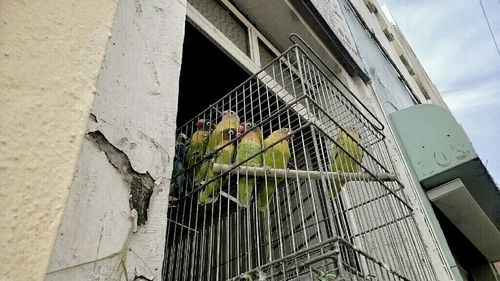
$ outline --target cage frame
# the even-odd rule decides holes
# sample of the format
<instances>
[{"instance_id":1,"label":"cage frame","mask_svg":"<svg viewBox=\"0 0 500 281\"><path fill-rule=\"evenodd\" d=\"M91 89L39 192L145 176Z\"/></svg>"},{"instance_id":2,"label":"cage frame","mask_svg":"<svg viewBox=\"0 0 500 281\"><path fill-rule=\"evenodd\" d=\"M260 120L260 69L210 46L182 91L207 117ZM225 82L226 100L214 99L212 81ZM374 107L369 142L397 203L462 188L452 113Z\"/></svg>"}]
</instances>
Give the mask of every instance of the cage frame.
<instances>
[{"instance_id":1,"label":"cage frame","mask_svg":"<svg viewBox=\"0 0 500 281\"><path fill-rule=\"evenodd\" d=\"M239 163L223 165L214 164L214 171L218 172L215 177L181 196L176 198L171 197L171 204L175 207L176 204L200 191L208 185L230 174L239 175L249 175L266 177L271 175L277 177L285 179L306 178L310 180L312 174L315 180L323 181L323 193L328 194L326 188L328 184L325 180L344 179L350 179L354 178L358 181L375 182L384 188L388 192L371 200L374 201L386 196L392 196L398 200L409 213L399 220L411 219L415 223L413 216L413 210L406 200L395 193L402 192L404 186L398 179L396 175L391 168L378 161L376 156L362 144L354 140L354 142L362 148L364 153L368 154L381 167L386 171L383 173L373 173L368 169L364 168L365 172L351 173L320 171L313 173L310 171L303 171L295 169L279 169L259 168L243 165L248 161L259 154L263 153L274 145L281 142L284 138L276 141L271 145L245 160ZM376 117L336 75L320 58L308 44L295 34L291 34L290 38L294 44L258 72L243 82L238 86L227 94L222 97L218 102L212 104L197 116L202 116L207 112L218 111L216 104L234 94L248 83L255 79L259 82L264 84L266 88L271 89L275 87L280 87L276 81L271 80L265 70L270 66L277 62L280 64L287 53L294 51L299 58L299 53L305 54L310 61L319 73L328 79L341 95L345 95L345 92L340 90L331 80L331 78L307 55L312 53L337 80L357 103L357 105L348 98L345 99L356 112L364 117L369 125L378 136L375 143L384 143L385 136L382 132L384 126ZM300 131L306 128L311 128L311 134L314 134L316 130L329 138L329 141L333 143L359 165L363 165L346 149L331 136L321 128L321 121L316 119L311 112L312 107L323 111L326 116L330 117L330 122L334 123L337 128L349 134L343 127L332 118L329 115L316 101L309 96L305 94L309 91L304 84L307 79L303 78L302 68L300 66L297 70L301 78L302 96L298 98L290 99L285 89L280 89L273 91L277 98L282 99L291 109L295 110L300 118L304 118L306 122L296 130ZM237 142L247 134L245 133L231 140L232 141L204 156L196 163L184 171L186 173L198 165L210 160L222 150L233 142ZM389 268L389 266L379 261L341 237L334 237L335 241L345 243L352 245L353 249L370 257L385 268ZM225 192L221 188L220 195L238 204L238 199ZM377 122L379 127L369 120L358 107L359 105ZM316 142L316 137L312 136L314 149L318 155L319 146ZM384 182L395 182L398 188L392 189ZM390 269L402 280L410 280L394 270ZM197 117L194 117L179 128L187 126L195 121ZM427 266L431 276L435 276L434 268ZM353 205L344 212L358 208L362 205ZM376 226L382 228L393 223L397 225L398 221ZM255 128L267 121L261 119L260 123L253 124ZM365 233L359 232L353 239L364 235ZM336 224L333 220L333 216L330 216L331 224ZM329 209L329 213L337 213L335 210ZM274 115L270 115L266 119L273 119ZM173 180L181 174L171 176ZM301 110L306 110L305 114L300 114ZM362 204L369 204L372 202L367 201ZM366 233L374 230L365 230ZM420 247L422 248L422 241L420 241ZM183 224L182 227L190 228ZM190 229L190 231L196 231L196 229ZM177 223L170 220L168 221L172 223ZM305 50L301 45L306 46ZM279 115L279 111L274 114ZM418 227L414 229L418 232ZM237 280L233 278L227 280ZM300 103L304 100L304 104Z\"/></svg>"}]
</instances>

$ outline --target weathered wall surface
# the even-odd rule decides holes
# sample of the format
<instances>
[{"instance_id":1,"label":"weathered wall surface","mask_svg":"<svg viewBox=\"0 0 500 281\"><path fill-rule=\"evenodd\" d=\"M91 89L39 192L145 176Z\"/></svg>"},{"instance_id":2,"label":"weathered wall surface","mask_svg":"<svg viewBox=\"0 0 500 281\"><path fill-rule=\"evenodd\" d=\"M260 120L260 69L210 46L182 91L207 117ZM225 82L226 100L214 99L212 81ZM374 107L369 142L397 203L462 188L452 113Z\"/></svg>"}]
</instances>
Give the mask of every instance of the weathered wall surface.
<instances>
[{"instance_id":1,"label":"weathered wall surface","mask_svg":"<svg viewBox=\"0 0 500 281\"><path fill-rule=\"evenodd\" d=\"M412 98L399 78L397 73L369 35L358 20L353 12L347 4L347 0L342 0L345 15L357 44L359 51L372 82L371 89L365 86L365 91L372 91L382 108L376 112L380 120L384 120L386 125L384 132L393 164L402 182L406 186L405 193L411 203L420 232L424 242L426 243L425 247L430 256L432 264L439 280L452 280L452 276L444 257L442 247L439 243L436 232L431 223L434 216L426 211L425 206L420 198L425 198L420 187L414 186L410 172L402 158L402 151L395 140L395 136L388 122L388 114L414 105ZM372 17L362 1L351 1L363 18L371 28L372 32L380 39L383 46L402 73L407 79L418 98L423 99L421 92L398 57L383 33L381 28Z\"/></svg>"},{"instance_id":2,"label":"weathered wall surface","mask_svg":"<svg viewBox=\"0 0 500 281\"><path fill-rule=\"evenodd\" d=\"M438 105L448 110L448 107L439 92L437 88L431 80L424 68L418 59L416 55L400 29L397 25L393 25L389 27L395 39L392 44L399 44L406 58L412 66L413 70L416 73L413 77L418 86L422 88L427 94L432 101L433 104Z\"/></svg>"},{"instance_id":3,"label":"weathered wall surface","mask_svg":"<svg viewBox=\"0 0 500 281\"><path fill-rule=\"evenodd\" d=\"M102 62L116 7L116 0L55 0L33 1L2 0L0 4L0 176L0 204L2 208L0 219L0 280L42 280L47 268L59 225L64 211L91 105L94 98L96 79Z\"/></svg>"},{"instance_id":4,"label":"weathered wall surface","mask_svg":"<svg viewBox=\"0 0 500 281\"><path fill-rule=\"evenodd\" d=\"M64 218L58 236L48 273L47 280L106 280L112 277L124 279L126 271L129 280L160 280L166 231L169 183L174 152L178 89L178 82L180 74L186 7L185 0L121 0L118 6L110 40L107 46L104 62L98 79L96 97L89 117L88 126Z\"/></svg>"},{"instance_id":5,"label":"weathered wall surface","mask_svg":"<svg viewBox=\"0 0 500 281\"><path fill-rule=\"evenodd\" d=\"M372 84L379 99L387 113L393 112L411 106L415 104L406 88L398 77L397 73L391 65L389 61L385 58L376 43L364 29L364 28L358 21L353 11L348 8L345 1L342 0L346 18L348 22L352 33L354 37L367 72L370 77ZM377 23L373 21L369 23L374 33L381 33L383 34ZM370 13L364 15L363 19L370 22ZM390 46L388 43L385 47L386 50L390 50ZM401 63L400 71L405 70ZM384 39L386 37L378 36L378 38ZM396 55L393 60L399 59ZM361 2L360 6L365 6ZM355 1L357 4L361 1Z\"/></svg>"},{"instance_id":6,"label":"weathered wall surface","mask_svg":"<svg viewBox=\"0 0 500 281\"><path fill-rule=\"evenodd\" d=\"M371 85L366 85L360 81L347 80L350 85L359 90L355 93L370 93L360 97L385 125L384 133L387 137L386 141L394 168L404 186L408 187L405 191L415 213L415 219L419 227L420 232L426 244L424 246L429 254L431 262L439 280L451 280L452 278L446 264L440 246L430 223L428 215L423 207L417 194L418 190L414 186L407 167L402 158L402 153L395 140L387 119L388 114L411 106L415 104L414 100L399 77L397 72L383 53L369 32L365 29L348 3L352 3L375 36L379 39L380 43L401 73L407 80L417 98L424 100L422 93L404 65L401 61L392 45L385 36L378 22L365 6L365 1L357 0L339 0L340 5L353 36L364 67L371 80ZM318 9L327 9L328 7L318 6ZM314 1L320 4L321 1Z\"/></svg>"}]
</instances>

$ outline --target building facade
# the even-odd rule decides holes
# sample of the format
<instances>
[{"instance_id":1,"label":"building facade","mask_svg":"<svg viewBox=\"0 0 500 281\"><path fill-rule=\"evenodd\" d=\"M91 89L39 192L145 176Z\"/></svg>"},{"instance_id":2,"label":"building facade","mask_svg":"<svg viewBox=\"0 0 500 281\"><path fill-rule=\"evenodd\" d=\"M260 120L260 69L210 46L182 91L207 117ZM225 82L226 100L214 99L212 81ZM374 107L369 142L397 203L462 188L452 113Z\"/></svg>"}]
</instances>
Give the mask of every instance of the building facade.
<instances>
[{"instance_id":1,"label":"building facade","mask_svg":"<svg viewBox=\"0 0 500 281\"><path fill-rule=\"evenodd\" d=\"M448 129L457 125L455 146L471 144L452 117L438 91L427 75L399 29L389 22L375 0L238 0L138 1L120 0L115 6L114 17L99 73L95 80L95 95L92 106L81 112L89 122L77 135L81 144L66 204L53 212L60 223L57 233L52 227L45 242L53 240L53 248L43 250L44 257L52 256L45 272L42 265L28 278L39 279L41 273L48 280L96 280L109 278L135 280L328 280L408 280L499 280L491 264L500 258L499 242L498 191L491 189L492 180L487 175L480 184L487 186L490 199L482 199L471 190L476 174L462 176L464 165L478 164L473 168L485 173L471 146L456 148L441 155L447 159L460 151L464 155L451 164L442 164L433 149L434 162L424 165L426 154L416 149L422 145L408 131L448 133ZM203 190L190 183L185 190L170 190L178 175L172 172L177 155L175 138L181 133L192 136L196 119L219 121L218 114L233 110L242 121L261 125L264 137L280 127L288 126L294 132L287 138L292 155L281 179L263 173L261 182L275 181L277 189L265 212L257 211L257 185L251 207L243 208L234 186L243 174L227 170L215 203L202 205L196 199ZM454 199L468 205L484 235L475 235L467 222L457 222L460 215L446 199L457 195L449 190L463 191ZM343 131L364 156L358 159L340 138ZM350 169L334 169L336 156L344 153L350 161ZM425 117L450 115L451 121L435 127ZM447 139L424 144L431 146L448 145ZM362 136L358 139L348 132L351 126ZM5 271L7 275L17 271L13 263ZM105 41L98 41L102 51ZM330 147L338 148L335 156Z\"/></svg>"}]
</instances>

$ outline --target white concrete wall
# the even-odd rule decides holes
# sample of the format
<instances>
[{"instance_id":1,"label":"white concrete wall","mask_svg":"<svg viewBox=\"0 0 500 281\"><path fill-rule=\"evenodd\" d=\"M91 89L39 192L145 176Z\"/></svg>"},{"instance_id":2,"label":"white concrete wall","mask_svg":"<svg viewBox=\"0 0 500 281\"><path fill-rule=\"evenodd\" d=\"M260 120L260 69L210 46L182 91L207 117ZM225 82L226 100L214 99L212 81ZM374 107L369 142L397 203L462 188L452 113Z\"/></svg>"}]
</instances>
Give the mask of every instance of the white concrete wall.
<instances>
[{"instance_id":1,"label":"white concrete wall","mask_svg":"<svg viewBox=\"0 0 500 281\"><path fill-rule=\"evenodd\" d=\"M418 100L425 102L426 100L420 89L410 73L399 57L398 53L383 31L383 26L380 25L380 15L373 14L368 8L363 0L340 0L341 5L359 51L363 65L371 79L371 84L367 85L356 79L349 79L348 83L353 89L382 122L385 127L384 133L386 137L386 141L395 170L405 187L405 193L414 211L415 217L419 230L417 237L421 237L425 244L424 246L430 257L430 261L439 280L452 280L452 276L438 240L430 222L429 215L420 199L418 187L414 186L410 173L402 157L402 152L396 142L387 117L391 113L411 106L415 104L405 86L399 78L397 72L379 48L383 48L408 83ZM358 19L356 11L369 28L367 31ZM381 46L377 44L372 36L376 36ZM329 7L316 7L321 10ZM355 11L349 5L351 3Z\"/></svg>"},{"instance_id":2,"label":"white concrete wall","mask_svg":"<svg viewBox=\"0 0 500 281\"><path fill-rule=\"evenodd\" d=\"M364 0L343 0L346 1L350 1L360 15L370 28L370 29L374 34L381 44L381 45L388 54L395 64L397 68L401 73L406 80L416 96L421 102L425 102L426 99L422 93L416 82L412 77L408 70L401 60L396 50L392 44L388 39L384 33L383 29L386 25L385 19L377 2L378 1L368 0L368 1L373 3L379 10L375 13L371 12L366 5ZM402 95L406 93L404 93L398 93Z\"/></svg>"},{"instance_id":3,"label":"white concrete wall","mask_svg":"<svg viewBox=\"0 0 500 281\"><path fill-rule=\"evenodd\" d=\"M2 0L0 4L0 179L0 204L2 208L0 218L0 280L43 280L47 269L58 228L64 212L91 105L94 99L96 80L102 63L106 45L115 13L117 0L55 0L33 1Z\"/></svg>"},{"instance_id":4,"label":"white concrete wall","mask_svg":"<svg viewBox=\"0 0 500 281\"><path fill-rule=\"evenodd\" d=\"M415 54L410 45L397 25L390 25L389 28L394 37L393 45L397 50L399 45L400 46L402 53L412 66L415 73L412 77L420 88L426 91L433 104L440 106L448 110L448 107L443 99L434 83L433 83Z\"/></svg>"},{"instance_id":5,"label":"white concrete wall","mask_svg":"<svg viewBox=\"0 0 500 281\"><path fill-rule=\"evenodd\" d=\"M177 108L178 84L180 72L186 10L186 2L181 0L120 0L111 36L97 84L97 93L90 117L89 122L63 222L60 228L47 279L52 280L94 280L110 278L124 278L124 267L120 267L120 259L126 260L125 266L129 279L160 280L161 276L167 216L169 180L173 158Z\"/></svg>"},{"instance_id":6,"label":"white concrete wall","mask_svg":"<svg viewBox=\"0 0 500 281\"><path fill-rule=\"evenodd\" d=\"M393 164L399 177L405 187L405 193L411 203L417 224L426 249L430 256L432 264L439 280L452 280L453 277L443 251L442 246L438 238L439 231L435 231L432 224L433 214L428 212L428 206L421 200L421 196L425 196L420 188L414 184L410 171L403 159L403 153L396 141L388 120L388 113L410 106L409 99L404 97L408 95L401 81L396 77L396 72L389 67L384 68L384 64L388 65L387 61L372 59L376 57L382 59L380 50L374 48L373 39L366 36L367 32L363 29L352 13L347 17L363 58L366 68L372 69L372 74L377 73L370 78L378 80L372 82L372 87L360 86L365 91L372 92L372 96L376 99L381 106L375 111L378 117L386 126L384 133ZM426 100L412 76L399 58L395 49L386 37L376 16L370 12L363 0L343 0L351 2L366 22L403 75L420 100Z\"/></svg>"}]
</instances>

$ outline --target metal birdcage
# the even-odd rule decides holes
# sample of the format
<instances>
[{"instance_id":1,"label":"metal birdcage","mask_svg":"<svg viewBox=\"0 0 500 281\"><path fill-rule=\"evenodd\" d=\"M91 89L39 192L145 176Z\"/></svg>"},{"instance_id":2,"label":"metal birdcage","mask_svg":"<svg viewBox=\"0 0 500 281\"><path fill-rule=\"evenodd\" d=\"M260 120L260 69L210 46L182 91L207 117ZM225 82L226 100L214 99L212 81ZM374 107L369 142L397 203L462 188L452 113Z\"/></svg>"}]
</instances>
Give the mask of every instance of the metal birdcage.
<instances>
[{"instance_id":1,"label":"metal birdcage","mask_svg":"<svg viewBox=\"0 0 500 281\"><path fill-rule=\"evenodd\" d=\"M195 162L174 174L172 180L183 179L171 194L169 208L163 276L164 280L435 280L435 275L415 224L411 208L407 202L389 157L382 132L383 126L340 80L336 79L320 61L305 43L295 44L253 76L178 129L177 133L191 137L197 129L195 123L200 119L211 121L214 127L221 119L221 112L235 112L242 123L251 123L250 130L237 132L226 127L221 139L223 144L216 149L199 156ZM223 164L214 161L227 146L236 147L252 128L260 128L264 139L280 128L289 128L289 134L269 143L242 161ZM246 164L256 157L261 157L284 140L288 142L290 157L284 168ZM252 178L253 197L248 204L241 204L238 193L241 178L246 180ZM258 196L269 182L275 182L277 187L264 210L257 206ZM199 196L209 185L215 183L217 188L213 194L215 202L200 205ZM213 175L195 183L194 175L204 164L213 170ZM212 131L207 140L217 135Z\"/></svg>"}]
</instances>

